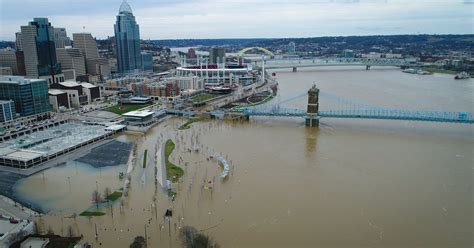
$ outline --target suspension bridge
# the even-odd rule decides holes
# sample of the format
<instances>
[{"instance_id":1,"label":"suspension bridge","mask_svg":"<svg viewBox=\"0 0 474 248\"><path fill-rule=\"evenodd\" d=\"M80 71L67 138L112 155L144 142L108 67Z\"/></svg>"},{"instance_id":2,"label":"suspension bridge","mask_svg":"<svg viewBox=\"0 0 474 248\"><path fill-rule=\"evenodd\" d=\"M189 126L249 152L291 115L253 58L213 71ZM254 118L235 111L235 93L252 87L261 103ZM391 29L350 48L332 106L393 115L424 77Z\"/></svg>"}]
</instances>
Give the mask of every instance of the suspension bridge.
<instances>
[{"instance_id":1,"label":"suspension bridge","mask_svg":"<svg viewBox=\"0 0 474 248\"><path fill-rule=\"evenodd\" d=\"M238 108L228 111L214 111L209 114L219 117L227 116L231 118L240 117L249 118L253 116L282 117L301 117L305 119L307 126L318 126L321 118L360 119L398 120L455 123L474 124L474 113L470 112L438 111L415 110L384 108L357 101L343 98L326 92L322 92L314 85L309 91L277 102L273 101L263 105L258 106ZM329 110L319 110L319 100L320 96L328 100L337 102L340 106L334 107L337 109ZM307 109L284 107L287 103L300 100L307 97ZM169 114L194 116L200 112L180 111L169 110Z\"/></svg>"}]
</instances>

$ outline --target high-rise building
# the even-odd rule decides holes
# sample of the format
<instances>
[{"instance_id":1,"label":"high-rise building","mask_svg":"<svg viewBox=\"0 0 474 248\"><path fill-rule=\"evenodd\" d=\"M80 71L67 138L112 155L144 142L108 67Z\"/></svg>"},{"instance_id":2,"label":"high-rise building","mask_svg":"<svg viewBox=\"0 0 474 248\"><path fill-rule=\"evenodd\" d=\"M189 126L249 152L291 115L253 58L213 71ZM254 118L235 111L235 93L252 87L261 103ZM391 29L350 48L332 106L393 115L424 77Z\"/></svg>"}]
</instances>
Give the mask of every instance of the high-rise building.
<instances>
[{"instance_id":1,"label":"high-rise building","mask_svg":"<svg viewBox=\"0 0 474 248\"><path fill-rule=\"evenodd\" d=\"M296 46L295 42L290 42L288 45L288 54L296 54Z\"/></svg>"},{"instance_id":2,"label":"high-rise building","mask_svg":"<svg viewBox=\"0 0 474 248\"><path fill-rule=\"evenodd\" d=\"M195 49L191 48L189 48L186 56L187 56L188 59L193 59L197 58L197 55Z\"/></svg>"},{"instance_id":3,"label":"high-rise building","mask_svg":"<svg viewBox=\"0 0 474 248\"><path fill-rule=\"evenodd\" d=\"M15 35L16 39L15 44L16 51L22 51L23 49L22 43L22 39L21 32L16 32Z\"/></svg>"},{"instance_id":4,"label":"high-rise building","mask_svg":"<svg viewBox=\"0 0 474 248\"><path fill-rule=\"evenodd\" d=\"M81 50L85 58L86 66L86 70L87 74L92 75L100 75L105 77L110 75L110 67L107 59L100 58L96 41L90 33L74 33L73 36L74 43L74 47Z\"/></svg>"},{"instance_id":5,"label":"high-rise building","mask_svg":"<svg viewBox=\"0 0 474 248\"><path fill-rule=\"evenodd\" d=\"M124 0L120 6L119 13L116 18L116 23L114 27L115 31L116 47L117 62L118 72L123 73L130 72L136 70L142 70L142 61L140 45L139 25L137 24L131 8L129 4Z\"/></svg>"},{"instance_id":6,"label":"high-rise building","mask_svg":"<svg viewBox=\"0 0 474 248\"><path fill-rule=\"evenodd\" d=\"M21 45L24 53L26 74L27 78L44 78L51 84L62 81L65 81L61 73L61 66L57 61L54 38L54 29L50 23L49 23L47 18L35 18L26 26L21 26Z\"/></svg>"},{"instance_id":7,"label":"high-rise building","mask_svg":"<svg viewBox=\"0 0 474 248\"><path fill-rule=\"evenodd\" d=\"M141 53L142 57L142 62L143 68L141 68L145 71L153 71L153 55L151 53L147 52L143 52Z\"/></svg>"},{"instance_id":8,"label":"high-rise building","mask_svg":"<svg viewBox=\"0 0 474 248\"><path fill-rule=\"evenodd\" d=\"M95 59L99 57L98 49L96 41L92 36L90 33L73 33L73 35L74 47L80 49L83 53L86 59Z\"/></svg>"},{"instance_id":9,"label":"high-rise building","mask_svg":"<svg viewBox=\"0 0 474 248\"><path fill-rule=\"evenodd\" d=\"M57 48L56 50L58 61L61 65L63 71L65 75L66 80L71 79L76 80L77 77L86 76L86 66L85 59L81 50L77 48L65 47L67 48ZM74 70L74 74L73 78L69 78L66 74L66 70Z\"/></svg>"},{"instance_id":10,"label":"high-rise building","mask_svg":"<svg viewBox=\"0 0 474 248\"><path fill-rule=\"evenodd\" d=\"M13 75L17 75L18 73L18 67L16 59L16 55L14 50L10 48L6 48L4 49L0 49L0 67L10 67Z\"/></svg>"},{"instance_id":11,"label":"high-rise building","mask_svg":"<svg viewBox=\"0 0 474 248\"><path fill-rule=\"evenodd\" d=\"M225 50L224 48L216 47L212 47L209 52L209 64L216 64L225 63Z\"/></svg>"},{"instance_id":12,"label":"high-rise building","mask_svg":"<svg viewBox=\"0 0 474 248\"><path fill-rule=\"evenodd\" d=\"M64 28L54 28L54 39L56 48L63 48L67 46L71 46L71 41L69 37L67 35L66 29Z\"/></svg>"},{"instance_id":13,"label":"high-rise building","mask_svg":"<svg viewBox=\"0 0 474 248\"><path fill-rule=\"evenodd\" d=\"M44 79L29 79L19 76L0 76L0 100L12 100L15 104L15 111L22 116L27 116L51 111L51 106L49 102L48 89L48 82Z\"/></svg>"},{"instance_id":14,"label":"high-rise building","mask_svg":"<svg viewBox=\"0 0 474 248\"><path fill-rule=\"evenodd\" d=\"M2 123L10 121L15 117L15 109L14 102L10 100L0 100L0 123Z\"/></svg>"}]
</instances>

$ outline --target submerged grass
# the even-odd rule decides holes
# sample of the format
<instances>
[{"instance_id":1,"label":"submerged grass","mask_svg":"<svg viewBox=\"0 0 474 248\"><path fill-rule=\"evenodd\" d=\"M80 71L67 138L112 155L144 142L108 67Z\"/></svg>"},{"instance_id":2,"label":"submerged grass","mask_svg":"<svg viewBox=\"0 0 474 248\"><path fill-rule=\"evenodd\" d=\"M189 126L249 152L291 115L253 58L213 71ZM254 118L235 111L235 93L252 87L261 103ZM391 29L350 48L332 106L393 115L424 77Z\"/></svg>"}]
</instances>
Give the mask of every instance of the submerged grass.
<instances>
[{"instance_id":1,"label":"submerged grass","mask_svg":"<svg viewBox=\"0 0 474 248\"><path fill-rule=\"evenodd\" d=\"M183 169L177 166L171 162L169 161L169 157L175 148L175 143L170 139L168 139L165 146L165 159L167 179L173 181L171 182L176 182L182 177L184 173Z\"/></svg>"}]
</instances>

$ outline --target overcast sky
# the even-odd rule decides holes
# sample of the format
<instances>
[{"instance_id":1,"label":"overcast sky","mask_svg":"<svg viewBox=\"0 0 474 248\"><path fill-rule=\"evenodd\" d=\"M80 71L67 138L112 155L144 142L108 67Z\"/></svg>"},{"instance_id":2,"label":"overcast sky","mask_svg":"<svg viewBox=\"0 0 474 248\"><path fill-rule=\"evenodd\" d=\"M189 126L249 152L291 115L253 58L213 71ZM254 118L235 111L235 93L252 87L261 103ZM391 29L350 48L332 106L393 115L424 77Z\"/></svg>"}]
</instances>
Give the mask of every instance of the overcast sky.
<instances>
[{"instance_id":1,"label":"overcast sky","mask_svg":"<svg viewBox=\"0 0 474 248\"><path fill-rule=\"evenodd\" d=\"M474 0L128 0L139 25L142 39L220 38L303 37L392 34L415 34L419 33L438 34L474 34ZM69 37L73 33L82 31L83 27L95 37L102 38L113 35L113 27L118 10L122 0L0 0L0 40L14 40L14 33L20 30L20 26L28 23L34 17L48 17L54 27L66 27Z\"/></svg>"}]
</instances>

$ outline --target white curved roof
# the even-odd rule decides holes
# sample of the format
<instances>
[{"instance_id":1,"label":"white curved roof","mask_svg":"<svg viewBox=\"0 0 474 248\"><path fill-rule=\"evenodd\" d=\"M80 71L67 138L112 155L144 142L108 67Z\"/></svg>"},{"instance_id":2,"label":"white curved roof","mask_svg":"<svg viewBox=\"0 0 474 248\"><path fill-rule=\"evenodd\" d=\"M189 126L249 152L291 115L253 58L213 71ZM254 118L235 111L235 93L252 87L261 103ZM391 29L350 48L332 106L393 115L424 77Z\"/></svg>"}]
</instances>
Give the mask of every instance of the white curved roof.
<instances>
[{"instance_id":1,"label":"white curved roof","mask_svg":"<svg viewBox=\"0 0 474 248\"><path fill-rule=\"evenodd\" d=\"M132 10L130 6L127 2L128 1L124 0L121 5L119 11L120 15L122 13L128 13L132 14Z\"/></svg>"}]
</instances>

